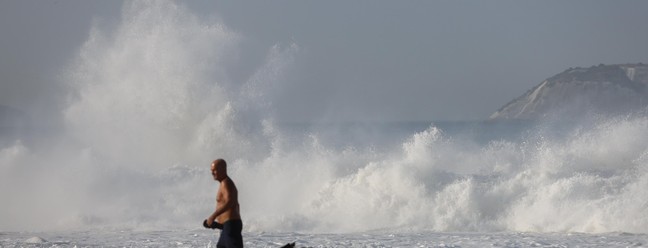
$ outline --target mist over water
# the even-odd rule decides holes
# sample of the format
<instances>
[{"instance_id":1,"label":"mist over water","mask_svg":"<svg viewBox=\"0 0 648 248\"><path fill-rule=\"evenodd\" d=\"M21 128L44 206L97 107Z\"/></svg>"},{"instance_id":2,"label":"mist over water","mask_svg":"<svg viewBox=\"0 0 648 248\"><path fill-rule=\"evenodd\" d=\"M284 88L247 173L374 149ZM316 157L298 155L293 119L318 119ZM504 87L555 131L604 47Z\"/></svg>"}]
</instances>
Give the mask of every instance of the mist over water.
<instances>
[{"instance_id":1,"label":"mist over water","mask_svg":"<svg viewBox=\"0 0 648 248\"><path fill-rule=\"evenodd\" d=\"M282 76L298 61L299 44L279 44L269 49L265 61L246 82L232 82L225 69L235 55L241 36L219 22L202 18L180 5L162 1L133 1L124 6L121 24L113 30L94 28L64 77L70 88L70 102L61 114L65 128L61 133L28 145L19 139L0 149L0 230L72 229L106 227L154 229L159 228L196 228L213 209L217 185L208 173L211 160L222 156L230 165L229 172L238 186L242 213L246 231L350 232L382 229L452 231L625 232L648 232L648 116L641 114L611 118L596 117L567 127L553 123L520 124L516 123L432 123L421 125L292 125L273 118L273 93L282 91Z\"/></svg>"}]
</instances>

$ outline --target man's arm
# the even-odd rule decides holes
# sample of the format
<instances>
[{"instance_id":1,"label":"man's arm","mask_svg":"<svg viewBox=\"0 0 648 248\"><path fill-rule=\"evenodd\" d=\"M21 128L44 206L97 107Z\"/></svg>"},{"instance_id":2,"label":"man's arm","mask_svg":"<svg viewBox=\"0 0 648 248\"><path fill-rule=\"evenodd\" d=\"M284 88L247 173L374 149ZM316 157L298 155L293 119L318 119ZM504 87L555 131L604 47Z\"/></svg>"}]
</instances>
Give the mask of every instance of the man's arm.
<instances>
[{"instance_id":1,"label":"man's arm","mask_svg":"<svg viewBox=\"0 0 648 248\"><path fill-rule=\"evenodd\" d=\"M207 219L205 219L203 223L203 225L205 228L214 229L223 229L223 225L217 222L212 222L212 224L207 224Z\"/></svg>"},{"instance_id":2,"label":"man's arm","mask_svg":"<svg viewBox=\"0 0 648 248\"><path fill-rule=\"evenodd\" d=\"M221 204L217 204L217 207L215 211L207 220L207 225L211 225L217 217L234 207L235 203L236 202L231 200L236 198L236 192L231 189L228 182L223 182L223 189L221 199L222 203Z\"/></svg>"}]
</instances>

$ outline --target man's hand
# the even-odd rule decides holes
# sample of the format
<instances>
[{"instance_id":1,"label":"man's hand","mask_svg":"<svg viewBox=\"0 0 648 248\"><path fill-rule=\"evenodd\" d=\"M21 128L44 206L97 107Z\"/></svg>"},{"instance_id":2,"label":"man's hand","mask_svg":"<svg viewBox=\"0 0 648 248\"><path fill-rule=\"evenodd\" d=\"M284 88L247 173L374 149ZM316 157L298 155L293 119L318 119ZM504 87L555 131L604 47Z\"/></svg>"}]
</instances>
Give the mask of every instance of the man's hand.
<instances>
[{"instance_id":1,"label":"man's hand","mask_svg":"<svg viewBox=\"0 0 648 248\"><path fill-rule=\"evenodd\" d=\"M203 225L205 228L212 229L222 229L223 227L223 225L215 221L212 222L210 226L208 223L208 219L204 220Z\"/></svg>"}]
</instances>

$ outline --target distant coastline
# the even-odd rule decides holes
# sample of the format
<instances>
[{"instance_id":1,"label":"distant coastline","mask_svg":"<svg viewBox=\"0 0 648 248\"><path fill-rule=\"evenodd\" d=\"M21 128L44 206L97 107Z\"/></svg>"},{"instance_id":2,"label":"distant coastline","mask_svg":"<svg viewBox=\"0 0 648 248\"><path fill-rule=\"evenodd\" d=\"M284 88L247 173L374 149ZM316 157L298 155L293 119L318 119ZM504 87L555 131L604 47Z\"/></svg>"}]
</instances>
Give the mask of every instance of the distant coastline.
<instances>
[{"instance_id":1,"label":"distant coastline","mask_svg":"<svg viewBox=\"0 0 648 248\"><path fill-rule=\"evenodd\" d=\"M586 114L602 114L607 115L624 114L644 108L648 105L648 65L641 63L634 64L599 65L586 68L570 68L561 73L548 78L525 93L506 104L490 116L490 120L520 119L535 120L552 117L561 118L578 118Z\"/></svg>"}]
</instances>

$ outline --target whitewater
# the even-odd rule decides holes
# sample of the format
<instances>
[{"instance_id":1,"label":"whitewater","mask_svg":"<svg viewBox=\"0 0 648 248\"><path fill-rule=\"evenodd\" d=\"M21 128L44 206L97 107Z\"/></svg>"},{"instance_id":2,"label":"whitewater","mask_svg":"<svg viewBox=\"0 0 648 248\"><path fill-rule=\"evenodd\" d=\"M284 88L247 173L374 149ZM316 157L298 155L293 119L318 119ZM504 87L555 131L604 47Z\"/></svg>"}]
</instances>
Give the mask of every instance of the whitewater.
<instances>
[{"instance_id":1,"label":"whitewater","mask_svg":"<svg viewBox=\"0 0 648 248\"><path fill-rule=\"evenodd\" d=\"M644 247L648 242L648 117L643 113L612 117L595 115L566 123L556 119L537 122L493 122L341 123L322 121L311 123L291 123L276 119L273 102L285 86L283 78L296 66L301 49L298 44L278 44L268 49L266 57L245 82L234 82L227 72L245 35L234 32L218 21L196 15L182 5L165 1L135 1L124 4L121 21L114 29L96 24L61 78L68 85L68 103L60 112L61 126L45 131L41 128L18 136L0 149L0 247L214 247L219 234L199 227L214 207L216 184L210 177L209 166L213 158L226 158L230 175L237 183L244 226L244 240L247 247L275 247L295 241L298 247Z\"/></svg>"}]
</instances>

